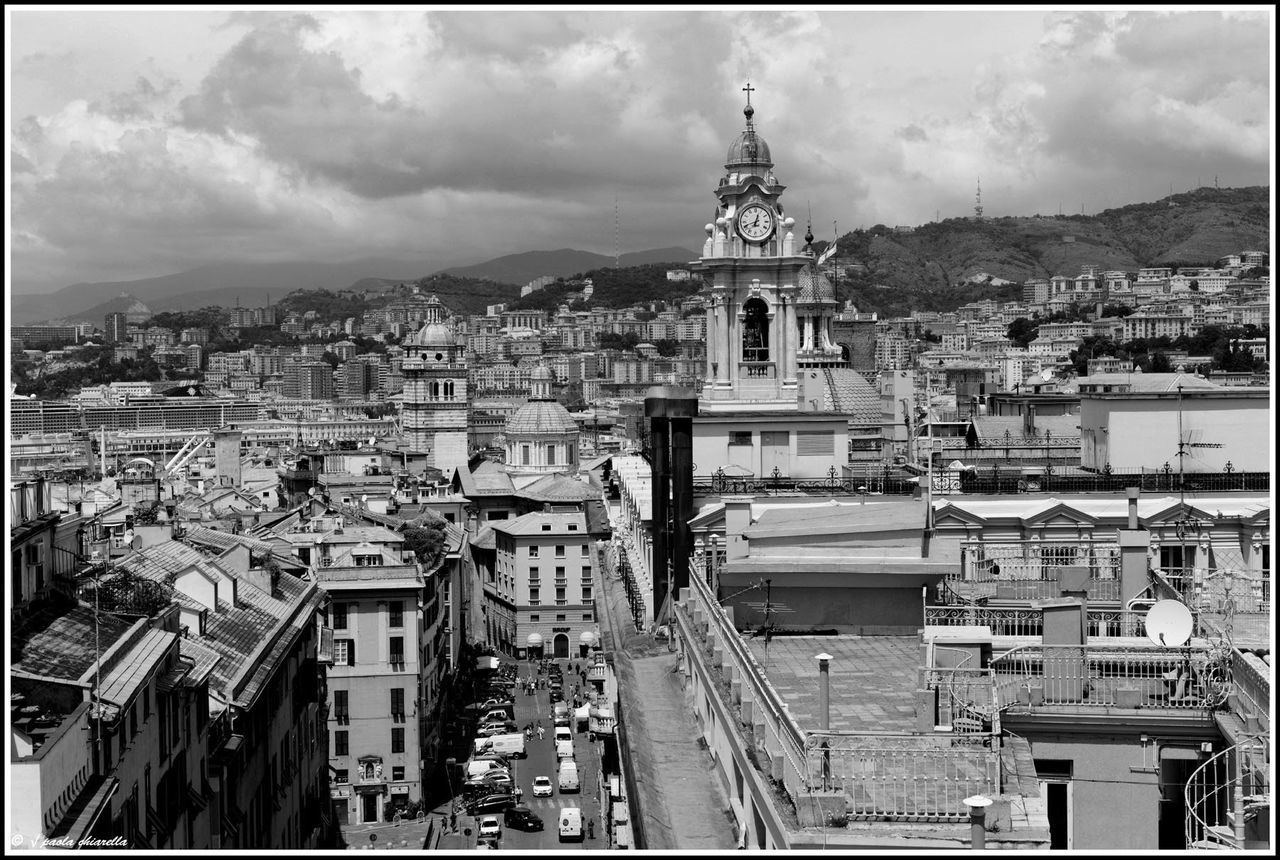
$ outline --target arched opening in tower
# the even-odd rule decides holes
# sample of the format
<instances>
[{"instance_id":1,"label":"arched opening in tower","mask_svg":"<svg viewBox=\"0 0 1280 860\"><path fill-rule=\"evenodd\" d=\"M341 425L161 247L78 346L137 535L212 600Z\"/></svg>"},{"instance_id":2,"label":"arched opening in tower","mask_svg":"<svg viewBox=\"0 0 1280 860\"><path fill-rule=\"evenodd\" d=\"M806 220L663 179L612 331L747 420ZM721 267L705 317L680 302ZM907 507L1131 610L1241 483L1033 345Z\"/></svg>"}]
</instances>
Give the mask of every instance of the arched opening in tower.
<instances>
[{"instance_id":1,"label":"arched opening in tower","mask_svg":"<svg viewBox=\"0 0 1280 860\"><path fill-rule=\"evenodd\" d=\"M769 327L768 306L760 297L754 297L744 302L743 341L743 361L748 362L769 362Z\"/></svg>"}]
</instances>

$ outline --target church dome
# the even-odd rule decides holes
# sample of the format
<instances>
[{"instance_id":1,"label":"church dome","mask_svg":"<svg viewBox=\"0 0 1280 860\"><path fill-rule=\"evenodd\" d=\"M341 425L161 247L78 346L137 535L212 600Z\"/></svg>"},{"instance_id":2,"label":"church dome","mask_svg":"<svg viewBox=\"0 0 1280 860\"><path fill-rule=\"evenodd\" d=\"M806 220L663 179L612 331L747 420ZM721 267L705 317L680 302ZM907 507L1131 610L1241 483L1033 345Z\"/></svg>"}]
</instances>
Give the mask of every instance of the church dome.
<instances>
[{"instance_id":1,"label":"church dome","mask_svg":"<svg viewBox=\"0 0 1280 860\"><path fill-rule=\"evenodd\" d=\"M578 426L564 406L553 400L539 400L528 402L507 419L504 431L508 439L519 437L554 435L578 432Z\"/></svg>"},{"instance_id":2,"label":"church dome","mask_svg":"<svg viewBox=\"0 0 1280 860\"><path fill-rule=\"evenodd\" d=\"M455 346L454 334L451 328L440 323L427 323L414 337L413 343L418 346L444 348L451 348Z\"/></svg>"},{"instance_id":3,"label":"church dome","mask_svg":"<svg viewBox=\"0 0 1280 860\"><path fill-rule=\"evenodd\" d=\"M553 375L549 368L544 364L540 364L531 371L530 378L531 382L536 382L545 381L549 382L553 380Z\"/></svg>"}]
</instances>

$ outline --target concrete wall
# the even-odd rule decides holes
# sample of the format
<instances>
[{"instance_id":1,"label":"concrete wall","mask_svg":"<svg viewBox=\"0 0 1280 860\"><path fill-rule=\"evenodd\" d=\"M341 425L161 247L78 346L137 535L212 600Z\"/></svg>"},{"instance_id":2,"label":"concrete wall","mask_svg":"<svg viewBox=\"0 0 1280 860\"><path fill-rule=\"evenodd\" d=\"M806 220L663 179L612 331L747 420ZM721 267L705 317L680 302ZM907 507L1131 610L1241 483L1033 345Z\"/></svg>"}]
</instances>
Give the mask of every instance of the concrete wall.
<instances>
[{"instance_id":1,"label":"concrete wall","mask_svg":"<svg viewBox=\"0 0 1280 860\"><path fill-rule=\"evenodd\" d=\"M1178 470L1178 402L1176 396L1093 397L1081 396L1081 466L1101 470L1108 462L1114 472L1161 469L1166 462ZM1258 396L1184 396L1182 406L1182 432L1190 442L1222 445L1218 448L1188 447L1183 466L1186 473L1203 472L1221 473L1228 459L1236 471L1270 471L1270 413L1266 389Z\"/></svg>"},{"instance_id":2,"label":"concrete wall","mask_svg":"<svg viewBox=\"0 0 1280 860\"><path fill-rule=\"evenodd\" d=\"M781 476L796 479L826 480L833 465L839 470L848 460L848 422L840 415L827 420L798 421L784 414L764 420L753 416L730 422L693 420L693 456L696 478L712 477L720 468L733 464L749 470L756 477L770 477L774 466L779 467ZM799 432L822 432L831 434L833 438L831 449L820 455L798 455L798 436ZM761 432L788 432L787 451L776 456L762 449ZM728 445L731 432L752 432L751 445Z\"/></svg>"},{"instance_id":3,"label":"concrete wall","mask_svg":"<svg viewBox=\"0 0 1280 860\"><path fill-rule=\"evenodd\" d=\"M1152 850L1158 846L1160 795L1158 774L1136 771L1144 766L1143 751L1135 735L1034 735L1030 737L1034 759L1071 760L1073 781L1071 803L1072 848L1076 850ZM1152 765L1154 752L1148 751L1146 764Z\"/></svg>"}]
</instances>

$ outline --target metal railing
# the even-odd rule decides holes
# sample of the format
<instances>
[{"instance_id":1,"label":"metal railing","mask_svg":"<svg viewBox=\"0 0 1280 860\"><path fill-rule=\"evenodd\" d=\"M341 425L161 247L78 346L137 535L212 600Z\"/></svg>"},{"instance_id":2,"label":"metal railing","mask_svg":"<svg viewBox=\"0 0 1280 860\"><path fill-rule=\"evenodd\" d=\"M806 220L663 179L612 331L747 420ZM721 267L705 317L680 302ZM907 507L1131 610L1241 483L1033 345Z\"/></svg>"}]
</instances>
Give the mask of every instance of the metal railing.
<instances>
[{"instance_id":1,"label":"metal railing","mask_svg":"<svg viewBox=\"0 0 1280 860\"><path fill-rule=\"evenodd\" d=\"M1184 790L1186 817L1184 822L1187 849L1230 850L1269 849L1267 820L1270 809L1270 767L1269 740L1262 736L1253 736L1210 757L1191 775Z\"/></svg>"},{"instance_id":2,"label":"metal railing","mask_svg":"<svg viewBox=\"0 0 1280 860\"><path fill-rule=\"evenodd\" d=\"M1121 646L1063 646L1025 645L993 658L991 664L1001 705L1055 705L1085 707L1155 708L1206 710L1216 699L1221 680L1206 674L1207 654L1186 649L1144 648Z\"/></svg>"},{"instance_id":3,"label":"metal railing","mask_svg":"<svg viewBox=\"0 0 1280 860\"><path fill-rule=\"evenodd\" d=\"M1231 656L1231 675L1232 693L1238 698L1240 709L1245 712L1242 716L1251 715L1257 719L1262 730L1269 731L1269 718L1271 700L1271 682L1259 657L1251 654L1247 655L1233 649Z\"/></svg>"},{"instance_id":4,"label":"metal railing","mask_svg":"<svg viewBox=\"0 0 1280 860\"><path fill-rule=\"evenodd\" d=\"M979 746L953 745L953 739L946 736L872 736L847 733L815 733L806 738L806 782L815 789L840 791L847 795L847 808L853 820L961 821L969 818L963 799L978 794L988 795L1000 792L1000 766L998 752Z\"/></svg>"},{"instance_id":5,"label":"metal railing","mask_svg":"<svg viewBox=\"0 0 1280 860\"><path fill-rule=\"evenodd\" d=\"M907 820L960 820L967 816L962 798L1001 790L997 729L935 736L903 733L809 732L802 730L788 711L786 705L703 581L693 576L683 601L675 604L675 616L692 658L704 662L717 680L706 692L719 698L726 709L743 719L742 701L752 702L749 754L762 756L761 768L783 786L794 802L802 791L837 790L847 793L852 816L864 818ZM989 712L998 720L993 672L977 669L961 684L948 687L948 702L956 702L955 714ZM740 694L733 694L727 682L719 683L724 664L742 684Z\"/></svg>"},{"instance_id":6,"label":"metal railing","mask_svg":"<svg viewBox=\"0 0 1280 860\"><path fill-rule=\"evenodd\" d=\"M957 735L978 736L1000 736L1000 726L995 674L991 669L935 666L926 670L926 689L938 690L936 726L949 729Z\"/></svg>"},{"instance_id":7,"label":"metal railing","mask_svg":"<svg viewBox=\"0 0 1280 860\"><path fill-rule=\"evenodd\" d=\"M934 626L984 626L989 628L993 636L1018 637L1038 637L1043 635L1043 611L1036 609L990 607L970 604L961 606L925 606L924 611L924 624ZM1089 637L1145 637L1145 611L1088 609L1086 615L1086 632Z\"/></svg>"}]
</instances>

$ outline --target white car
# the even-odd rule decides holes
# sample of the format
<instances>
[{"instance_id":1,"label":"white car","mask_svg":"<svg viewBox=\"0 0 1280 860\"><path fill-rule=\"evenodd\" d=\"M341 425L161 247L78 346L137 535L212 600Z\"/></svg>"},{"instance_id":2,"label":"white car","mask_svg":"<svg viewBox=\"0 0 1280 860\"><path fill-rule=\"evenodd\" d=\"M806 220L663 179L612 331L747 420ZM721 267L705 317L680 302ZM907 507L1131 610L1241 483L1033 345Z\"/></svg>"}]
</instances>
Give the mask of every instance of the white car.
<instances>
[{"instance_id":1,"label":"white car","mask_svg":"<svg viewBox=\"0 0 1280 860\"><path fill-rule=\"evenodd\" d=\"M553 782L548 776L536 776L533 781L532 786L532 792L534 797L550 797L553 793Z\"/></svg>"},{"instance_id":2,"label":"white car","mask_svg":"<svg viewBox=\"0 0 1280 860\"><path fill-rule=\"evenodd\" d=\"M488 837L500 838L501 834L501 824L499 820L496 816L486 816L480 819L478 836L481 838Z\"/></svg>"}]
</instances>

